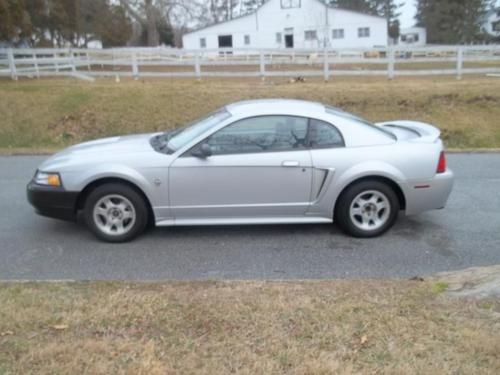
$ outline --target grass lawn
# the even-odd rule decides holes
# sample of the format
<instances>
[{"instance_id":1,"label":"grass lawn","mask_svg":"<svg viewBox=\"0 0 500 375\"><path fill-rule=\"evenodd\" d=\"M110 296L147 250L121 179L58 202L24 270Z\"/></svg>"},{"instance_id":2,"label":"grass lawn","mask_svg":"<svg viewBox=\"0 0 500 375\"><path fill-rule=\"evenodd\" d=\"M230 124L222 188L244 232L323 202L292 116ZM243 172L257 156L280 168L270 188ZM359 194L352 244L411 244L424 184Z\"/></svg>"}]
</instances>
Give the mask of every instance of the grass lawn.
<instances>
[{"instance_id":1,"label":"grass lawn","mask_svg":"<svg viewBox=\"0 0 500 375\"><path fill-rule=\"evenodd\" d=\"M254 79L242 80L229 79L196 81L179 79L140 80L124 80L120 83L107 79L100 79L93 83L83 82L71 79L57 80L48 79L34 80L25 79L15 82L5 79L0 80L0 149L4 152L54 150L85 140L112 135L163 130L179 126L228 103L244 99L279 97L314 100L338 106L373 121L397 119L411 119L434 123L443 130L443 137L448 148L464 149L473 148L500 148L500 79L489 77L467 77L458 82L454 77L420 78L398 78L391 82L383 78L333 78L328 84L316 79L294 84L282 79L269 79L264 83Z\"/></svg>"},{"instance_id":2,"label":"grass lawn","mask_svg":"<svg viewBox=\"0 0 500 375\"><path fill-rule=\"evenodd\" d=\"M498 374L500 370L500 300L458 300L442 294L447 284L435 281L320 281L316 282L182 282L152 283L0 283L0 374L221 374L230 373L253 374L359 374Z\"/></svg>"}]
</instances>

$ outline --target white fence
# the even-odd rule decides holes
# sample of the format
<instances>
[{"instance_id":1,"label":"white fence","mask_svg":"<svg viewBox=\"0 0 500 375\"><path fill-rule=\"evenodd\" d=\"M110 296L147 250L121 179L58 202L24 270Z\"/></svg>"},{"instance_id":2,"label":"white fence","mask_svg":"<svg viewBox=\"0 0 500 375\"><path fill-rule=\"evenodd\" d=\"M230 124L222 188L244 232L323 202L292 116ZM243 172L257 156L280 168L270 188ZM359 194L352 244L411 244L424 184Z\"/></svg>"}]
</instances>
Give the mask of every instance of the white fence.
<instances>
[{"instance_id":1,"label":"white fence","mask_svg":"<svg viewBox=\"0 0 500 375\"><path fill-rule=\"evenodd\" d=\"M301 50L242 49L194 50L162 48L76 49L0 49L0 76L7 76L15 80L19 77L70 76L82 79L92 80L96 77L132 77L136 79L143 77L183 77L200 79L204 77L259 77L263 79L267 77L322 77L327 81L332 76L385 76L390 79L399 76L455 75L460 78L464 74L500 74L500 45L482 46L387 47L389 48L339 50L335 49Z\"/></svg>"}]
</instances>

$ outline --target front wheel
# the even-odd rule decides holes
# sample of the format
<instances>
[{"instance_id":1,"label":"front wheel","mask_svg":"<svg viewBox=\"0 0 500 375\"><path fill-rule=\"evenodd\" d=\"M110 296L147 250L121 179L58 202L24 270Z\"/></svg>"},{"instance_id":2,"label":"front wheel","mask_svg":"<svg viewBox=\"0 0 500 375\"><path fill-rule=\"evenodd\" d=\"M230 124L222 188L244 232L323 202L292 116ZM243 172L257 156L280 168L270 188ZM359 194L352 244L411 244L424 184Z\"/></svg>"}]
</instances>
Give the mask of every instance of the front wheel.
<instances>
[{"instance_id":1,"label":"front wheel","mask_svg":"<svg viewBox=\"0 0 500 375\"><path fill-rule=\"evenodd\" d=\"M146 205L140 194L130 187L122 184L112 183L99 186L90 193L86 200L84 210L84 218L89 229L100 239L109 242L125 242L131 240L143 232L146 226L148 219L148 214Z\"/></svg>"},{"instance_id":2,"label":"front wheel","mask_svg":"<svg viewBox=\"0 0 500 375\"><path fill-rule=\"evenodd\" d=\"M375 237L381 235L393 226L397 218L400 208L398 199L392 188L383 182L375 181L363 181L349 187L347 190L342 193L337 202L335 213L335 221L340 228L345 232L355 237L366 238Z\"/></svg>"}]
</instances>

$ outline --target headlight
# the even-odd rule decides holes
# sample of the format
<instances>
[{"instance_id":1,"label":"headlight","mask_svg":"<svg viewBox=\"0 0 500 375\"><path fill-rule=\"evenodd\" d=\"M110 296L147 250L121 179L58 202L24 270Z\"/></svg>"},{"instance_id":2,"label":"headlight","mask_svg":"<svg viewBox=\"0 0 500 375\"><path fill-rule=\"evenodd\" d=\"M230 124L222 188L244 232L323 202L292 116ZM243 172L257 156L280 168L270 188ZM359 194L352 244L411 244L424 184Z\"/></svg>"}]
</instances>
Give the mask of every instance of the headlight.
<instances>
[{"instance_id":1,"label":"headlight","mask_svg":"<svg viewBox=\"0 0 500 375\"><path fill-rule=\"evenodd\" d=\"M55 173L50 173L42 172L38 171L35 176L34 178L34 182L39 185L44 185L49 186L60 187L61 185L61 180L59 174Z\"/></svg>"}]
</instances>

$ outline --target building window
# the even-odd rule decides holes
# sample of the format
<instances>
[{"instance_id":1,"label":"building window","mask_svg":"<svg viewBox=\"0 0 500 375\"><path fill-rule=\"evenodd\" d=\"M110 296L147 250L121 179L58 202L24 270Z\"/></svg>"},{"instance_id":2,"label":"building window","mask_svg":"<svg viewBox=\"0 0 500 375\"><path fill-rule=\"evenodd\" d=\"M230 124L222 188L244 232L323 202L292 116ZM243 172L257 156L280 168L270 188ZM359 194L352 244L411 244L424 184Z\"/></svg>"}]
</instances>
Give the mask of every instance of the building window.
<instances>
[{"instance_id":1,"label":"building window","mask_svg":"<svg viewBox=\"0 0 500 375\"><path fill-rule=\"evenodd\" d=\"M200 38L200 48L206 48L206 38Z\"/></svg>"},{"instance_id":2,"label":"building window","mask_svg":"<svg viewBox=\"0 0 500 375\"><path fill-rule=\"evenodd\" d=\"M282 33L278 32L277 34L276 32L276 43L277 43L281 44L282 42Z\"/></svg>"},{"instance_id":3,"label":"building window","mask_svg":"<svg viewBox=\"0 0 500 375\"><path fill-rule=\"evenodd\" d=\"M307 41L316 40L317 38L317 34L316 30L309 30L305 31L305 40Z\"/></svg>"},{"instance_id":4,"label":"building window","mask_svg":"<svg viewBox=\"0 0 500 375\"><path fill-rule=\"evenodd\" d=\"M335 39L343 39L344 37L344 29L333 29L332 32L332 38Z\"/></svg>"},{"instance_id":5,"label":"building window","mask_svg":"<svg viewBox=\"0 0 500 375\"><path fill-rule=\"evenodd\" d=\"M245 35L244 38L244 44L246 45L250 45L250 35Z\"/></svg>"},{"instance_id":6,"label":"building window","mask_svg":"<svg viewBox=\"0 0 500 375\"><path fill-rule=\"evenodd\" d=\"M300 8L301 6L301 0L281 0L281 8L285 9L296 8Z\"/></svg>"},{"instance_id":7,"label":"building window","mask_svg":"<svg viewBox=\"0 0 500 375\"><path fill-rule=\"evenodd\" d=\"M368 27L361 27L363 28L358 28L358 36L359 38L363 38L370 37L370 28Z\"/></svg>"},{"instance_id":8,"label":"building window","mask_svg":"<svg viewBox=\"0 0 500 375\"><path fill-rule=\"evenodd\" d=\"M492 30L498 32L500 32L500 21L495 21L497 22L492 22Z\"/></svg>"}]
</instances>

